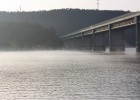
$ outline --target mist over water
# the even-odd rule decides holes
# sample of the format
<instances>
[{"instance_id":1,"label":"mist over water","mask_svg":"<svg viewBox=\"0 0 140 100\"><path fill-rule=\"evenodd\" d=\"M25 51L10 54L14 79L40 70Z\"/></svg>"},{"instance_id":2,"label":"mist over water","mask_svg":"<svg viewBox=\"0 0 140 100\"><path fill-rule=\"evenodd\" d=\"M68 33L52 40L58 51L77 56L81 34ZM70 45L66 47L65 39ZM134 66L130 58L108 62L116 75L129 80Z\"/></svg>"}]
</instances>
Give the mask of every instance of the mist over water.
<instances>
[{"instance_id":1,"label":"mist over water","mask_svg":"<svg viewBox=\"0 0 140 100\"><path fill-rule=\"evenodd\" d=\"M71 51L66 51L62 50L58 51L6 51L0 51L0 100L59 100L119 100L140 100L140 54L136 53L134 48L130 49L126 49L126 53L115 53L103 52L99 52L93 53L95 52Z\"/></svg>"}]
</instances>

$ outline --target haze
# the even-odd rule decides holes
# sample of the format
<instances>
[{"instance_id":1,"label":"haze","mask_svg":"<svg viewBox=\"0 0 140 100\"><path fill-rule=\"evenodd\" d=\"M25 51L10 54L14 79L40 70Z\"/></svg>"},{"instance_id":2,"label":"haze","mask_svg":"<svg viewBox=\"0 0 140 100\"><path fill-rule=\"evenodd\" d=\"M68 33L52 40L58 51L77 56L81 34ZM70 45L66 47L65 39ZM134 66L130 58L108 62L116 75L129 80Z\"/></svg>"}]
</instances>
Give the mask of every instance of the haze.
<instances>
[{"instance_id":1,"label":"haze","mask_svg":"<svg viewBox=\"0 0 140 100\"><path fill-rule=\"evenodd\" d=\"M47 10L55 9L68 8L72 8L89 9L97 9L97 0L1 0L0 3L0 11L19 11L20 9L20 5L23 12L24 11L30 11ZM138 11L140 10L139 5L140 7L140 0L100 0L100 9L103 10L123 10Z\"/></svg>"}]
</instances>

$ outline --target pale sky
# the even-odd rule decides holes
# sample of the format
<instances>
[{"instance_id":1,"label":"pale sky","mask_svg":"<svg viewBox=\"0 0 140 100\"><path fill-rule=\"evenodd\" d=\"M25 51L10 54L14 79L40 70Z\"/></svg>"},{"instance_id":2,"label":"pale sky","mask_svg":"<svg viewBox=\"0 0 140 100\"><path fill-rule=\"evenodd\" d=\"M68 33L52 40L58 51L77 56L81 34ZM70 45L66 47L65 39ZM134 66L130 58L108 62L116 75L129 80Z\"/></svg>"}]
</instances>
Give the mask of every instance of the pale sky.
<instances>
[{"instance_id":1,"label":"pale sky","mask_svg":"<svg viewBox=\"0 0 140 100\"><path fill-rule=\"evenodd\" d=\"M97 9L97 0L0 0L0 11L18 11L20 8L20 4L23 11L30 11L47 10L55 9L68 8L72 8L89 9ZM122 10L139 11L140 9L140 0L100 0L100 10Z\"/></svg>"}]
</instances>

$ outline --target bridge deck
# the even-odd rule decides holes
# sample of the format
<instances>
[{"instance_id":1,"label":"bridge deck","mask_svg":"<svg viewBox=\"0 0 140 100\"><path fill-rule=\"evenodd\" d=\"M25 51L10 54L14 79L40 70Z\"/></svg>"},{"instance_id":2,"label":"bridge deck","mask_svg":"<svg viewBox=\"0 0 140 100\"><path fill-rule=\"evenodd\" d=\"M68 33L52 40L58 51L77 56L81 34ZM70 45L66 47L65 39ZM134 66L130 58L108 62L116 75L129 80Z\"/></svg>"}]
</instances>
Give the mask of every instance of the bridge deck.
<instances>
[{"instance_id":1,"label":"bridge deck","mask_svg":"<svg viewBox=\"0 0 140 100\"><path fill-rule=\"evenodd\" d=\"M130 13L116 17L102 22L88 27L82 29L74 32L67 35L62 36L62 38L63 38L73 35L84 32L88 31L102 27L106 26L107 25L113 24L118 22L127 20L133 18L134 18L138 16L140 16L140 12L133 12L131 13Z\"/></svg>"}]
</instances>

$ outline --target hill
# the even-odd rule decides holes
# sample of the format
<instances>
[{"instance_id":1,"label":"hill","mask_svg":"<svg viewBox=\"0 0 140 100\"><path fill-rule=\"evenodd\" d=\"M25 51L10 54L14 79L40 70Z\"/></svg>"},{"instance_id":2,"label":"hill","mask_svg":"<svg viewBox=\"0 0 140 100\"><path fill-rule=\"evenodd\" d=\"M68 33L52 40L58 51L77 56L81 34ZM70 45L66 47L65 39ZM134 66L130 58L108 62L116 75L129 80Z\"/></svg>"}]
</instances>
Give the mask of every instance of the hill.
<instances>
[{"instance_id":1,"label":"hill","mask_svg":"<svg viewBox=\"0 0 140 100\"><path fill-rule=\"evenodd\" d=\"M11 47L15 46L15 48L35 48L39 47L44 48L54 48L58 47L62 45L61 41L57 38L60 36L77 30L86 27L100 22L111 18L119 16L130 12L128 11L124 11L98 10L91 10L81 9L83 10L77 9L59 9L57 10L46 11L18 12L0 12L0 47ZM131 46L133 45L134 47L135 43L135 39L132 30L128 30L131 32L127 32L131 34L126 34L127 39L126 40L126 44Z\"/></svg>"},{"instance_id":2,"label":"hill","mask_svg":"<svg viewBox=\"0 0 140 100\"><path fill-rule=\"evenodd\" d=\"M2 22L4 23L0 23L0 50L7 50L11 49L13 50L20 49L18 50L25 49L54 49L59 48L62 44L58 37L57 38L56 34L55 30L54 30L50 28L44 28L41 26L37 24L23 23L6 22Z\"/></svg>"},{"instance_id":3,"label":"hill","mask_svg":"<svg viewBox=\"0 0 140 100\"><path fill-rule=\"evenodd\" d=\"M0 22L6 21L13 22L22 22L35 23L39 24L44 27L47 28L52 28L56 30L56 31L59 35L66 34L85 27L95 24L108 19L124 14L129 12L122 11L118 11L102 10L89 10L81 9L83 10L77 9L59 9L57 10L46 11L28 12L0 12Z\"/></svg>"}]
</instances>

